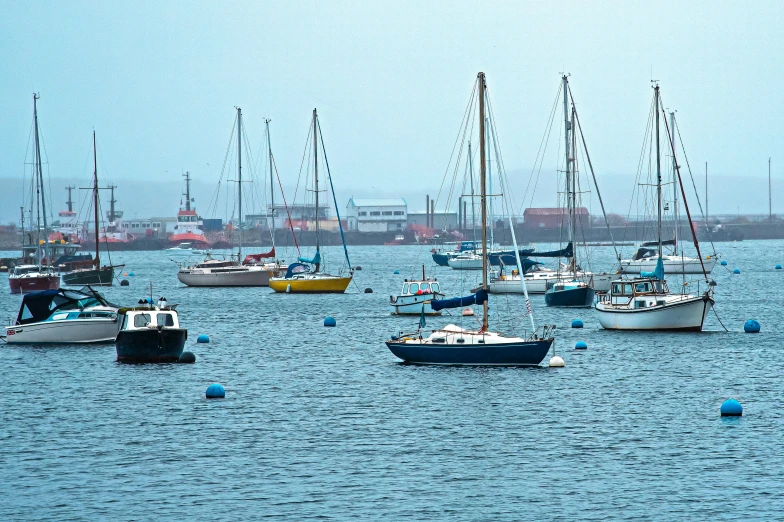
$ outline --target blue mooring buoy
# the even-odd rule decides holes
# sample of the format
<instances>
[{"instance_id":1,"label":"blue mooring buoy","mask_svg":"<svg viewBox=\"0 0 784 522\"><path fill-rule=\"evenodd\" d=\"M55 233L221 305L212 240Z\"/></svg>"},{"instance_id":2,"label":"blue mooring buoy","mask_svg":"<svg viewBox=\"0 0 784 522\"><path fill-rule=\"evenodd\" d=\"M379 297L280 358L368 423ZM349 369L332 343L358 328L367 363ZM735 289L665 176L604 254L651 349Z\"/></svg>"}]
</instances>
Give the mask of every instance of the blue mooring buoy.
<instances>
[{"instance_id":1,"label":"blue mooring buoy","mask_svg":"<svg viewBox=\"0 0 784 522\"><path fill-rule=\"evenodd\" d=\"M583 341L578 341L575 345L575 349L579 350L583 350L587 349L587 343Z\"/></svg>"},{"instance_id":2,"label":"blue mooring buoy","mask_svg":"<svg viewBox=\"0 0 784 522\"><path fill-rule=\"evenodd\" d=\"M573 319L571 323L571 327L574 328L583 328L584 325L582 320L580 319Z\"/></svg>"},{"instance_id":3,"label":"blue mooring buoy","mask_svg":"<svg viewBox=\"0 0 784 522\"><path fill-rule=\"evenodd\" d=\"M756 320L750 319L745 322L744 327L744 331L747 333L759 333L761 329L760 323Z\"/></svg>"},{"instance_id":4,"label":"blue mooring buoy","mask_svg":"<svg viewBox=\"0 0 784 522\"><path fill-rule=\"evenodd\" d=\"M223 386L219 383L215 383L210 385L207 389L205 393L206 398L210 399L217 398L225 398L225 390Z\"/></svg>"},{"instance_id":5,"label":"blue mooring buoy","mask_svg":"<svg viewBox=\"0 0 784 522\"><path fill-rule=\"evenodd\" d=\"M189 351L185 351L179 356L178 361L180 363L188 363L186 364L195 363L196 361L196 357L194 353Z\"/></svg>"},{"instance_id":6,"label":"blue mooring buoy","mask_svg":"<svg viewBox=\"0 0 784 522\"><path fill-rule=\"evenodd\" d=\"M400 273L399 270L394 270L393 274L397 275L398 274Z\"/></svg>"},{"instance_id":7,"label":"blue mooring buoy","mask_svg":"<svg viewBox=\"0 0 784 522\"><path fill-rule=\"evenodd\" d=\"M327 316L324 320L324 326L327 327L334 327L336 326L336 322L335 318L331 316Z\"/></svg>"},{"instance_id":8,"label":"blue mooring buoy","mask_svg":"<svg viewBox=\"0 0 784 522\"><path fill-rule=\"evenodd\" d=\"M739 268L735 268L733 271L733 274L740 274L740 270Z\"/></svg>"},{"instance_id":9,"label":"blue mooring buoy","mask_svg":"<svg viewBox=\"0 0 784 522\"><path fill-rule=\"evenodd\" d=\"M722 403L720 410L721 416L742 416L743 407L738 400L731 398L729 398Z\"/></svg>"},{"instance_id":10,"label":"blue mooring buoy","mask_svg":"<svg viewBox=\"0 0 784 522\"><path fill-rule=\"evenodd\" d=\"M775 267L776 270L781 270L783 268L781 264L776 264Z\"/></svg>"},{"instance_id":11,"label":"blue mooring buoy","mask_svg":"<svg viewBox=\"0 0 784 522\"><path fill-rule=\"evenodd\" d=\"M723 260L719 263L723 266L727 266L727 264L728 264L726 260Z\"/></svg>"},{"instance_id":12,"label":"blue mooring buoy","mask_svg":"<svg viewBox=\"0 0 784 522\"><path fill-rule=\"evenodd\" d=\"M200 334L197 338L197 343L209 343L210 341L210 339L208 335L206 334Z\"/></svg>"},{"instance_id":13,"label":"blue mooring buoy","mask_svg":"<svg viewBox=\"0 0 784 522\"><path fill-rule=\"evenodd\" d=\"M134 272L132 271L128 273L128 276L135 276Z\"/></svg>"}]
</instances>

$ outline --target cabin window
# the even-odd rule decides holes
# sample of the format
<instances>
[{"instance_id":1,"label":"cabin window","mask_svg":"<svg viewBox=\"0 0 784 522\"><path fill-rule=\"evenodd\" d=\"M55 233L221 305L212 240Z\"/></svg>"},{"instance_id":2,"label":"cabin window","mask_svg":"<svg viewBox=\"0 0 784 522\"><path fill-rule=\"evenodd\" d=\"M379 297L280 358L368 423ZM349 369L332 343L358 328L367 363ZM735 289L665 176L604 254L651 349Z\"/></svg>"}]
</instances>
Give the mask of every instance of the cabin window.
<instances>
[{"instance_id":1,"label":"cabin window","mask_svg":"<svg viewBox=\"0 0 784 522\"><path fill-rule=\"evenodd\" d=\"M121 329L127 329L129 321L129 319L128 315L123 315L123 320L122 324Z\"/></svg>"},{"instance_id":2,"label":"cabin window","mask_svg":"<svg viewBox=\"0 0 784 522\"><path fill-rule=\"evenodd\" d=\"M665 303L665 301L663 300L658 300L660 301L656 301L656 305L659 306L663 306Z\"/></svg>"},{"instance_id":3,"label":"cabin window","mask_svg":"<svg viewBox=\"0 0 784 522\"><path fill-rule=\"evenodd\" d=\"M646 301L644 300L638 300L636 301L635 302L635 308L639 309L641 308L645 308L646 306Z\"/></svg>"},{"instance_id":4,"label":"cabin window","mask_svg":"<svg viewBox=\"0 0 784 522\"><path fill-rule=\"evenodd\" d=\"M645 292L649 292L650 290L650 285L646 283L637 283L635 286L635 291L639 293Z\"/></svg>"},{"instance_id":5,"label":"cabin window","mask_svg":"<svg viewBox=\"0 0 784 522\"><path fill-rule=\"evenodd\" d=\"M417 283L412 283L410 286L410 293L415 294L418 292L419 288L419 284Z\"/></svg>"},{"instance_id":6,"label":"cabin window","mask_svg":"<svg viewBox=\"0 0 784 522\"><path fill-rule=\"evenodd\" d=\"M69 314L67 313L56 313L58 314L54 314L50 319L54 321L63 320L67 318Z\"/></svg>"},{"instance_id":7,"label":"cabin window","mask_svg":"<svg viewBox=\"0 0 784 522\"><path fill-rule=\"evenodd\" d=\"M622 294L622 285L620 284L613 284L612 287L612 293L618 295L618 294Z\"/></svg>"},{"instance_id":8,"label":"cabin window","mask_svg":"<svg viewBox=\"0 0 784 522\"><path fill-rule=\"evenodd\" d=\"M432 289L433 293L438 293L439 291L439 284L436 282L431 284Z\"/></svg>"},{"instance_id":9,"label":"cabin window","mask_svg":"<svg viewBox=\"0 0 784 522\"><path fill-rule=\"evenodd\" d=\"M134 316L134 327L147 327L151 322L151 314L139 314Z\"/></svg>"},{"instance_id":10,"label":"cabin window","mask_svg":"<svg viewBox=\"0 0 784 522\"><path fill-rule=\"evenodd\" d=\"M404 294L408 293L409 287L408 283L404 284L404 285L402 293Z\"/></svg>"},{"instance_id":11,"label":"cabin window","mask_svg":"<svg viewBox=\"0 0 784 522\"><path fill-rule=\"evenodd\" d=\"M465 343L465 339L463 338L457 338L456 341L456 343L461 343L459 344Z\"/></svg>"},{"instance_id":12,"label":"cabin window","mask_svg":"<svg viewBox=\"0 0 784 522\"><path fill-rule=\"evenodd\" d=\"M170 327L174 327L174 322L172 314L157 314L157 324Z\"/></svg>"},{"instance_id":13,"label":"cabin window","mask_svg":"<svg viewBox=\"0 0 784 522\"><path fill-rule=\"evenodd\" d=\"M624 284L623 287L623 293L627 295L632 295L632 285L630 284Z\"/></svg>"},{"instance_id":14,"label":"cabin window","mask_svg":"<svg viewBox=\"0 0 784 522\"><path fill-rule=\"evenodd\" d=\"M438 337L440 338L433 338L432 341L434 343L445 343L446 341L446 339L442 337Z\"/></svg>"}]
</instances>

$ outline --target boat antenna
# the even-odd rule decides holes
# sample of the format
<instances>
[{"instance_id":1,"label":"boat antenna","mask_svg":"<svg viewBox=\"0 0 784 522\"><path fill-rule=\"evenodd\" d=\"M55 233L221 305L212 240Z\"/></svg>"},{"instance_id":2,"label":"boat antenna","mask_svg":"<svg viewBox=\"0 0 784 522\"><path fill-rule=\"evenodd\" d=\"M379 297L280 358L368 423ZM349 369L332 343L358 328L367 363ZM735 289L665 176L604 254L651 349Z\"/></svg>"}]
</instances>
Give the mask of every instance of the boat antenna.
<instances>
[{"instance_id":1,"label":"boat antenna","mask_svg":"<svg viewBox=\"0 0 784 522\"><path fill-rule=\"evenodd\" d=\"M98 194L97 165L96 138L94 129L93 132L94 158L94 174L93 195L93 199L95 227L95 242L96 251L94 263L96 268L100 268L99 247L99 217Z\"/></svg>"},{"instance_id":2,"label":"boat antenna","mask_svg":"<svg viewBox=\"0 0 784 522\"><path fill-rule=\"evenodd\" d=\"M480 203L482 226L482 288L486 293L488 286L487 269L488 262L487 239L486 169L486 140L485 117L485 101L486 89L485 76L483 72L478 72L479 92L479 113L480 135L480 188L481 192ZM488 304L486 298L483 303L483 308L482 331L486 332L488 328Z\"/></svg>"},{"instance_id":3,"label":"boat antenna","mask_svg":"<svg viewBox=\"0 0 784 522\"><path fill-rule=\"evenodd\" d=\"M657 180L657 219L658 241L658 257L661 261L663 255L662 234L662 190L661 185L662 179L661 175L660 154L660 135L659 128L660 124L659 117L659 87L657 82L654 87L655 95L655 103L656 147L656 158Z\"/></svg>"}]
</instances>

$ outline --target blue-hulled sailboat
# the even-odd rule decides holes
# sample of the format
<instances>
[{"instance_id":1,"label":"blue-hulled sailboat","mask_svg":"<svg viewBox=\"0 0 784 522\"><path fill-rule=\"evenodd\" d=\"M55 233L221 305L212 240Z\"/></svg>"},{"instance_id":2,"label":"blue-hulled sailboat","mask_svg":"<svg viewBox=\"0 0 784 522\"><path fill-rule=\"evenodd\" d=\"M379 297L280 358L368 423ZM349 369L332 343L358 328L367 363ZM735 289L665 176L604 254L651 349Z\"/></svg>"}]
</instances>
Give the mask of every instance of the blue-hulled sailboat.
<instances>
[{"instance_id":1,"label":"blue-hulled sailboat","mask_svg":"<svg viewBox=\"0 0 784 522\"><path fill-rule=\"evenodd\" d=\"M424 312L420 319L419 328L416 332L399 334L385 343L392 353L407 364L537 366L543 361L552 345L554 326L545 326L538 336L527 293L525 297L533 331L527 338L511 336L490 331L488 321L488 297L487 206L485 144L485 108L486 86L484 73L480 72L477 77L481 152L481 194L480 201L482 221L482 287L473 294L467 297L431 301L432 310L452 309L473 305L483 305L482 327L475 329L467 329L453 324L434 330L428 336L423 330L425 323ZM522 273L520 259L513 227L510 226L518 268ZM525 280L521 277L521 283L525 289Z\"/></svg>"}]
</instances>

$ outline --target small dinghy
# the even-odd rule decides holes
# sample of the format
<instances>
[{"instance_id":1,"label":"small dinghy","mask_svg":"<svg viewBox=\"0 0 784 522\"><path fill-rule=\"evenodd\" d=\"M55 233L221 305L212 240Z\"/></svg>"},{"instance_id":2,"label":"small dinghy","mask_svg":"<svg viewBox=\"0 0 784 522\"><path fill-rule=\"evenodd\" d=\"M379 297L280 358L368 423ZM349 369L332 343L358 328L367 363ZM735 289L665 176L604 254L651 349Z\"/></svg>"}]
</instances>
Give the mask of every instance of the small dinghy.
<instances>
[{"instance_id":1,"label":"small dinghy","mask_svg":"<svg viewBox=\"0 0 784 522\"><path fill-rule=\"evenodd\" d=\"M169 306L165 298L161 297L156 305L152 304L152 299L142 299L137 307L120 309L121 325L115 341L118 362L143 363L156 362L176 362L182 354L187 336L187 329L180 328L176 305Z\"/></svg>"}]
</instances>

